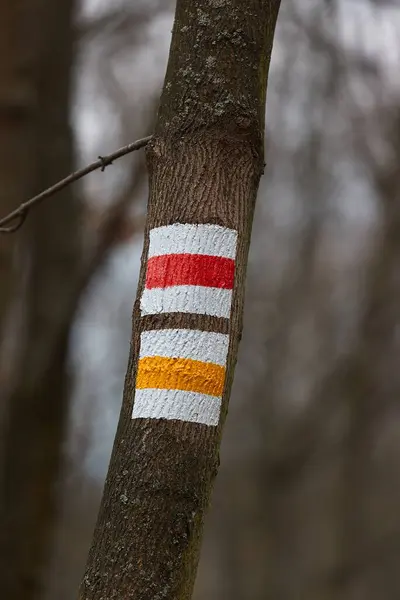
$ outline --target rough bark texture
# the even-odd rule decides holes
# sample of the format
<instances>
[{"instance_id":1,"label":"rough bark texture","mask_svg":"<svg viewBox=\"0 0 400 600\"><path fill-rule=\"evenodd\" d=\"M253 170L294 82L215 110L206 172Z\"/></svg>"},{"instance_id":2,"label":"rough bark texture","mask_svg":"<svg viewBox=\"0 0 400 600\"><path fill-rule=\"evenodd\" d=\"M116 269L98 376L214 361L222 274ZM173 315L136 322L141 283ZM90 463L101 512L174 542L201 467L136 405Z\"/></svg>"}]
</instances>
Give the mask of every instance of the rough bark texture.
<instances>
[{"instance_id":1,"label":"rough bark texture","mask_svg":"<svg viewBox=\"0 0 400 600\"><path fill-rule=\"evenodd\" d=\"M140 600L152 598L187 599L191 596L197 566L204 516L208 506L212 485L218 466L218 452L223 422L226 412L241 333L245 275L254 205L263 163L263 139L266 84L274 31L279 5L278 0L210 0L206 1L178 0L169 61L154 139L149 149L150 193L140 281L133 317L133 335L122 410L94 539L80 593L81 600L134 598ZM218 427L175 420L153 419L131 419L141 332L146 329L177 328L229 332L230 340L222 413ZM234 290L230 319L180 313L141 316L140 301L145 281L150 228L177 223L216 224L236 230L238 234Z\"/></svg>"},{"instance_id":2,"label":"rough bark texture","mask_svg":"<svg viewBox=\"0 0 400 600\"><path fill-rule=\"evenodd\" d=\"M14 270L16 282L13 296L22 306L13 336L17 338L16 354L3 356L7 378L1 388L1 404L4 411L1 433L0 507L0 596L9 600L29 600L41 597L41 580L55 515L55 482L60 461L68 396L67 354L69 329L81 271L81 248L79 230L81 211L77 200L69 188L48 204L39 207L30 215L22 230L16 234L19 245L19 260ZM72 171L72 138L69 123L69 110L72 51L72 0L50 3L45 0L36 0L25 7L17 3L2 3L1 10L9 13L4 26L9 40L9 49L0 59L9 62L8 70L12 84L3 91L9 95L3 105L2 135L8 136L9 144L0 144L7 162L1 161L1 187L5 192L5 200L0 207L4 213ZM10 235L0 241L6 245L14 241ZM12 270L11 257L7 257L7 268Z\"/></svg>"}]
</instances>

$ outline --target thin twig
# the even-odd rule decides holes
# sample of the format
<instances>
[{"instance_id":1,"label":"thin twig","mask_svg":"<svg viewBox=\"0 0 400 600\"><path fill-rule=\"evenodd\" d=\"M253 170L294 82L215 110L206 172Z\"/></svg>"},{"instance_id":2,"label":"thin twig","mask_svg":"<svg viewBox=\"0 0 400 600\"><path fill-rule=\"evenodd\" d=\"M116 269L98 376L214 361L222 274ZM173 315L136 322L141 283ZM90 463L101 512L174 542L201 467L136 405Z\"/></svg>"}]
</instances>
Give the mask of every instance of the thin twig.
<instances>
[{"instance_id":1,"label":"thin twig","mask_svg":"<svg viewBox=\"0 0 400 600\"><path fill-rule=\"evenodd\" d=\"M13 233L22 226L30 209L67 186L94 171L100 169L104 171L106 167L112 164L114 160L126 155L147 145L152 136L148 136L140 139L127 145L106 156L99 156L98 160L79 170L69 175L44 191L25 202L21 204L18 208L11 212L0 220L0 233ZM3 227L14 220L18 221L13 225L7 227Z\"/></svg>"}]
</instances>

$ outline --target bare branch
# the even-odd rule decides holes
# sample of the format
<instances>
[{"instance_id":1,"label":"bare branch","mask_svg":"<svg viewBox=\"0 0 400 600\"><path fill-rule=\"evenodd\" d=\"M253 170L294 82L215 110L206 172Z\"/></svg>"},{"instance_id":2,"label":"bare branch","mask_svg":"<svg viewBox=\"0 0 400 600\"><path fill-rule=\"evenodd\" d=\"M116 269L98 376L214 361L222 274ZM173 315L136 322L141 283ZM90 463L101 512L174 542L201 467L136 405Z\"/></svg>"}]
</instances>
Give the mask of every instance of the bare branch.
<instances>
[{"instance_id":1,"label":"bare branch","mask_svg":"<svg viewBox=\"0 0 400 600\"><path fill-rule=\"evenodd\" d=\"M114 160L126 155L147 145L152 136L149 136L135 141L125 146L106 156L99 156L98 160L79 170L69 175L49 188L22 204L16 209L1 219L0 220L0 233L12 233L21 227L30 209L67 186L94 171L100 169L104 171L106 167L112 164ZM14 225L7 227L3 226L16 220Z\"/></svg>"},{"instance_id":2,"label":"bare branch","mask_svg":"<svg viewBox=\"0 0 400 600\"><path fill-rule=\"evenodd\" d=\"M141 157L138 163L133 167L130 179L130 183L113 205L105 213L99 226L97 243L82 280L82 289L84 289L95 273L105 261L117 239L127 215L129 209L132 204L132 200L137 194L144 181L145 175L145 159ZM134 229L140 230L141 224L134 220Z\"/></svg>"}]
</instances>

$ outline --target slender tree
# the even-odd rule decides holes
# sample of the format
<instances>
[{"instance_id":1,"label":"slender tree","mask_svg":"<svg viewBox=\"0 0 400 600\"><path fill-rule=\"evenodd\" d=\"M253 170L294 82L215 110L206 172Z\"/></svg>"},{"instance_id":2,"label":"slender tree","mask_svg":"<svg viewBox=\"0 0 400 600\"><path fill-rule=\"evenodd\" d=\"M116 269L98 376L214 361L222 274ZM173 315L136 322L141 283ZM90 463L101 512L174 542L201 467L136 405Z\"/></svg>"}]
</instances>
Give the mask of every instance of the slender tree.
<instances>
[{"instance_id":1,"label":"slender tree","mask_svg":"<svg viewBox=\"0 0 400 600\"><path fill-rule=\"evenodd\" d=\"M155 133L147 151L150 191L140 280L133 315L133 334L122 410L94 538L80 592L80 600L169 598L183 600L191 597L198 561L203 522L217 468L222 427L225 419L241 333L246 265L255 201L263 164L263 138L267 76L280 0L178 0L169 60Z\"/></svg>"}]
</instances>

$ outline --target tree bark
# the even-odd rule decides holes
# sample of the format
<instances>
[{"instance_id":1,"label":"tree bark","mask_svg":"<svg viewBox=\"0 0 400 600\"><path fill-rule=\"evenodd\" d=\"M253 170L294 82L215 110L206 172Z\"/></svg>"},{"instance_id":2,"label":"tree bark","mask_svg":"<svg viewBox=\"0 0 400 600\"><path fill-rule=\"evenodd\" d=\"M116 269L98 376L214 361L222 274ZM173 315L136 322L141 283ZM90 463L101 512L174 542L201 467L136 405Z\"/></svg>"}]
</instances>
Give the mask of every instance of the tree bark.
<instances>
[{"instance_id":1,"label":"tree bark","mask_svg":"<svg viewBox=\"0 0 400 600\"><path fill-rule=\"evenodd\" d=\"M133 334L122 409L99 516L80 594L80 600L169 598L183 600L191 597L198 561L203 523L219 461L218 454L241 333L245 277L254 206L263 164L263 139L267 75L280 0L209 0L205 2L178 0L169 60L155 134L148 150L150 195L139 286L133 314Z\"/></svg>"}]
</instances>

